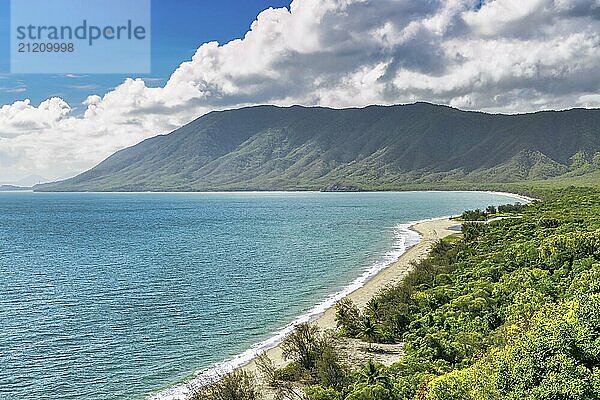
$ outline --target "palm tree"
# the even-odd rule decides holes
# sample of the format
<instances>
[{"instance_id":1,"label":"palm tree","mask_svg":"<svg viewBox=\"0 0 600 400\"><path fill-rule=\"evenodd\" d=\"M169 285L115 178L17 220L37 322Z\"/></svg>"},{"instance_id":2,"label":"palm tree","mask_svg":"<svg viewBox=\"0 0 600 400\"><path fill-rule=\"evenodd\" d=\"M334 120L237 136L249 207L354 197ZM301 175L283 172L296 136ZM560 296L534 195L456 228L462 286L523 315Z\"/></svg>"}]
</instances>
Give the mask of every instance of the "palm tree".
<instances>
[{"instance_id":1,"label":"palm tree","mask_svg":"<svg viewBox=\"0 0 600 400\"><path fill-rule=\"evenodd\" d=\"M381 306L380 302L375 299L373 299L369 302L368 307L369 311L370 311L377 322L380 322L381 310Z\"/></svg>"},{"instance_id":2,"label":"palm tree","mask_svg":"<svg viewBox=\"0 0 600 400\"><path fill-rule=\"evenodd\" d=\"M361 326L361 333L364 338L366 338L369 344L369 350L371 350L372 346L377 334L377 327L375 323L368 317L364 317Z\"/></svg>"},{"instance_id":3,"label":"palm tree","mask_svg":"<svg viewBox=\"0 0 600 400\"><path fill-rule=\"evenodd\" d=\"M389 376L370 359L360 372L358 380L359 383L364 384L368 386L372 386L379 385L389 390L391 387L391 382Z\"/></svg>"}]
</instances>

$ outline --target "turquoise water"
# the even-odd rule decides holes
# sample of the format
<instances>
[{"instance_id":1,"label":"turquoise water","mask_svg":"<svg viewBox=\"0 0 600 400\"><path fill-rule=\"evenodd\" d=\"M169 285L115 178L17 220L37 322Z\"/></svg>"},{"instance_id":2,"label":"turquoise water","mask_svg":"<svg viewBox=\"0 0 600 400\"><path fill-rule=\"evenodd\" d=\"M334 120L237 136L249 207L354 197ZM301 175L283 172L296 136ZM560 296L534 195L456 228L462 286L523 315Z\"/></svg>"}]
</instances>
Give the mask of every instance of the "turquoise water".
<instances>
[{"instance_id":1,"label":"turquoise water","mask_svg":"<svg viewBox=\"0 0 600 400\"><path fill-rule=\"evenodd\" d=\"M225 359L229 359L268 337L333 293L342 289L399 245L400 223L458 213L465 209L516 201L511 198L491 193L368 193L80 194L0 193L0 399L143 399Z\"/></svg>"}]
</instances>

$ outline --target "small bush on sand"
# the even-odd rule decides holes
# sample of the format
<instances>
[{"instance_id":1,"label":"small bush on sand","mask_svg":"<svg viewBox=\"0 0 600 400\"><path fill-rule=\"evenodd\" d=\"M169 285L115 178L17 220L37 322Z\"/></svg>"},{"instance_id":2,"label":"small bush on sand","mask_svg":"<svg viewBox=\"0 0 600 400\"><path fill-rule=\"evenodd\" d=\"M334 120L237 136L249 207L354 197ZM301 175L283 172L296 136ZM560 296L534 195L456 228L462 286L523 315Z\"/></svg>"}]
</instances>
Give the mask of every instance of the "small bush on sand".
<instances>
[{"instance_id":1,"label":"small bush on sand","mask_svg":"<svg viewBox=\"0 0 600 400\"><path fill-rule=\"evenodd\" d=\"M318 327L308 324L299 324L296 328L282 343L282 351L284 359L294 361L298 363L300 367L306 371L315 371L316 362L326 345L323 337L320 333Z\"/></svg>"},{"instance_id":2,"label":"small bush on sand","mask_svg":"<svg viewBox=\"0 0 600 400\"><path fill-rule=\"evenodd\" d=\"M304 371L300 368L300 365L296 362L292 362L287 365L281 368L275 369L274 374L274 379L279 381L283 381L294 382L301 379L302 375Z\"/></svg>"},{"instance_id":3,"label":"small bush on sand","mask_svg":"<svg viewBox=\"0 0 600 400\"><path fill-rule=\"evenodd\" d=\"M342 363L335 345L335 337L330 333L321 331L315 326L308 324L301 324L282 342L282 348L284 359L292 361L288 366L275 371L275 380L284 380L295 376L295 381L301 381L308 384L313 384L317 383L326 388L341 389L348 385L350 380L350 373L347 367Z\"/></svg>"},{"instance_id":4,"label":"small bush on sand","mask_svg":"<svg viewBox=\"0 0 600 400\"><path fill-rule=\"evenodd\" d=\"M254 375L245 371L237 370L225 376L220 380L208 386L195 396L193 400L259 400L263 398L260 394L256 387Z\"/></svg>"}]
</instances>

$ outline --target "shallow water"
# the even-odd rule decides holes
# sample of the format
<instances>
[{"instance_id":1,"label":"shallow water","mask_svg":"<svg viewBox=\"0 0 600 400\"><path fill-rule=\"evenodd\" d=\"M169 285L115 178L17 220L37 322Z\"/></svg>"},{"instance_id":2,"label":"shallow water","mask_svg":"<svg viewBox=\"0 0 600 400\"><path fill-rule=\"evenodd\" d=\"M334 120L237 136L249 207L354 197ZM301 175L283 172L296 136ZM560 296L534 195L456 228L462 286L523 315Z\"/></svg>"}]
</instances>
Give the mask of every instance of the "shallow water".
<instances>
[{"instance_id":1,"label":"shallow water","mask_svg":"<svg viewBox=\"0 0 600 400\"><path fill-rule=\"evenodd\" d=\"M142 399L191 376L192 373L228 359L262 341L334 293L344 288L367 270L402 251L404 237L399 225L411 221L459 213L465 209L517 201L512 198L490 193L440 192L375 193L223 193L57 194L55 193L0 193L0 399Z\"/></svg>"}]
</instances>

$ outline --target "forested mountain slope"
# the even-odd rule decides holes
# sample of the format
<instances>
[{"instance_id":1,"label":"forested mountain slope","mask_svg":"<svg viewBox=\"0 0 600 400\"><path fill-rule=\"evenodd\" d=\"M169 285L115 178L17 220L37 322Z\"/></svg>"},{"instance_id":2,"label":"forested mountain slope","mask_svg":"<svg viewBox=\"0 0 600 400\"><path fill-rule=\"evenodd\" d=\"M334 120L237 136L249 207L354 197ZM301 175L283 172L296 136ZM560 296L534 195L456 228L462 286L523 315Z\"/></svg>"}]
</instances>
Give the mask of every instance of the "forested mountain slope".
<instances>
[{"instance_id":1,"label":"forested mountain slope","mask_svg":"<svg viewBox=\"0 0 600 400\"><path fill-rule=\"evenodd\" d=\"M74 191L193 190L239 190L318 189L335 184L350 185L365 189L400 189L414 187L443 187L455 184L523 181L584 174L600 169L600 109L578 109L514 115L491 114L463 111L453 108L425 103L416 103L409 105L387 106L371 106L359 109L343 109L261 106L209 113L167 135L158 136L116 153L92 169L66 181L37 186L36 190Z\"/></svg>"}]
</instances>

